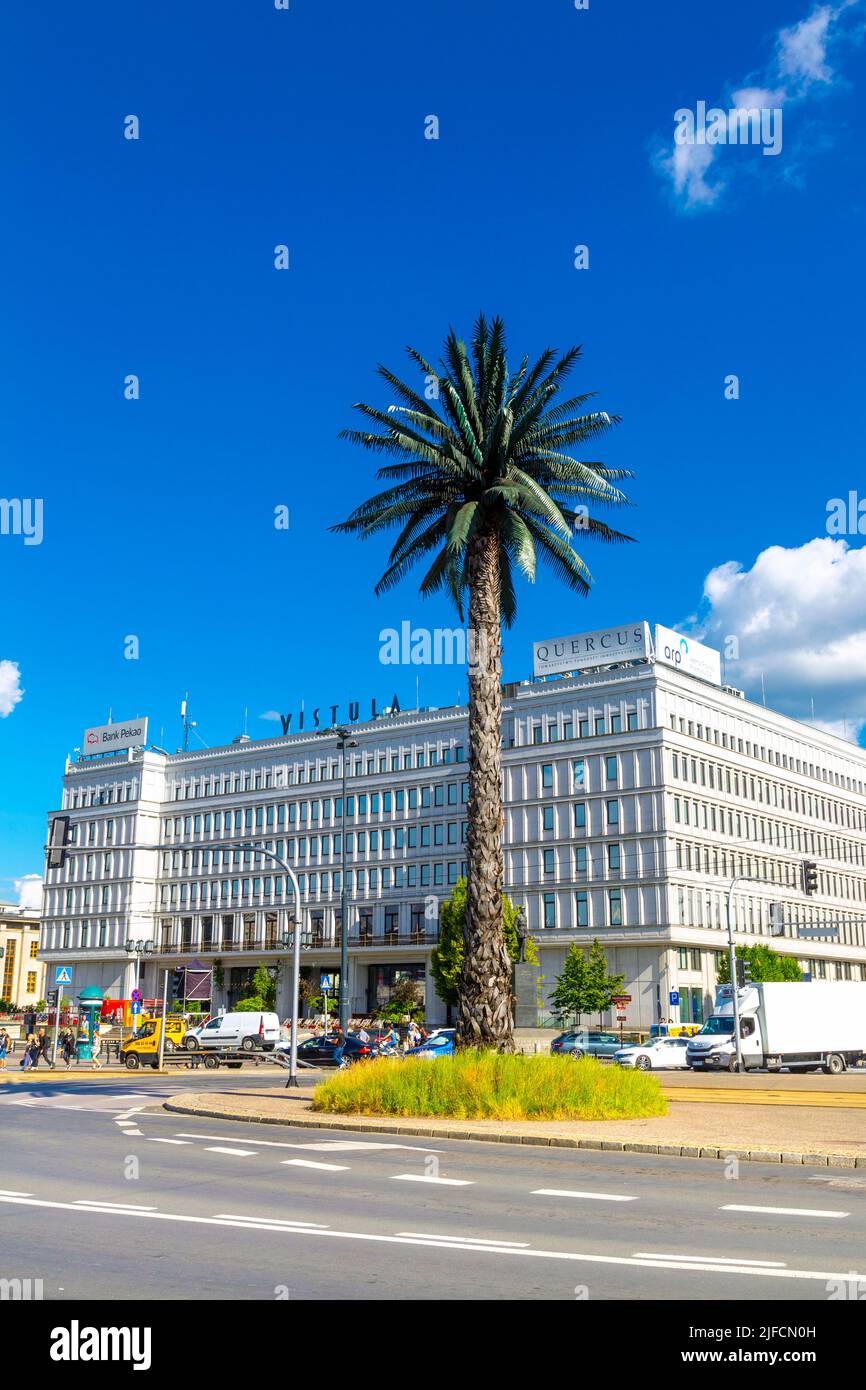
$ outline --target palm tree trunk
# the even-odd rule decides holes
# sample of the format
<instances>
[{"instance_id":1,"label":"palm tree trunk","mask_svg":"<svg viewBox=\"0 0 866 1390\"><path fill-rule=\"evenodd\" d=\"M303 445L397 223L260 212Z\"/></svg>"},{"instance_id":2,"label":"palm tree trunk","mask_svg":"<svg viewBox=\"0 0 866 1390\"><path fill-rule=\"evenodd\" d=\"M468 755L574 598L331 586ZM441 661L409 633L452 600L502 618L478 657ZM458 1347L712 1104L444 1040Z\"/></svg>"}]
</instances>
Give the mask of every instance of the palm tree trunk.
<instances>
[{"instance_id":1,"label":"palm tree trunk","mask_svg":"<svg viewBox=\"0 0 866 1390\"><path fill-rule=\"evenodd\" d=\"M504 871L501 766L501 663L499 541L494 530L474 536L468 550L469 626L475 642L474 659L469 670L469 746L470 750L467 908L464 931L464 955L458 991L459 1005L457 1029L457 1046L494 1047L501 1051L513 1051L512 966L504 939L502 898Z\"/></svg>"}]
</instances>

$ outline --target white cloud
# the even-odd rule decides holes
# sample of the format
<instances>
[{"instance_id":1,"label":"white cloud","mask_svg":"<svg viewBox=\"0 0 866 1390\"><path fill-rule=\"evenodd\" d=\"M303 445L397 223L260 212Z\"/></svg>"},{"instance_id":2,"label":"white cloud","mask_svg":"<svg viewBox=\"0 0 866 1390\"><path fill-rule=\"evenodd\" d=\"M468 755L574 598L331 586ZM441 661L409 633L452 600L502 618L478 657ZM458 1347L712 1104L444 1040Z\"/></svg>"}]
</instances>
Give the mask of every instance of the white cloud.
<instances>
[{"instance_id":1,"label":"white cloud","mask_svg":"<svg viewBox=\"0 0 866 1390\"><path fill-rule=\"evenodd\" d=\"M777 42L777 63L781 73L805 83L828 82L832 75L826 60L829 33L831 22L846 6L842 5L835 9L828 5L822 5L799 23L780 32Z\"/></svg>"},{"instance_id":2,"label":"white cloud","mask_svg":"<svg viewBox=\"0 0 866 1390\"><path fill-rule=\"evenodd\" d=\"M775 37L773 56L762 73L751 75L739 88L730 83L717 106L723 111L739 108L781 112L792 103L802 101L818 87L826 90L832 86L835 74L828 61L828 51L832 46L841 51L844 44L856 41L861 36L857 28L841 21L845 11L861 6L862 0L841 0L837 5L819 3L798 23L780 30ZM715 205L726 184L718 177L717 168L736 139L705 145L679 145L675 137L672 148L656 150L654 164L669 178L676 205L683 211L693 211ZM749 168L738 150L739 166L728 160L728 167ZM781 150L781 120L779 116L778 135ZM700 94L710 108L715 103Z\"/></svg>"},{"instance_id":3,"label":"white cloud","mask_svg":"<svg viewBox=\"0 0 866 1390\"><path fill-rule=\"evenodd\" d=\"M694 634L724 652L729 638L737 639L739 656L725 661L726 681L744 689L751 698L760 699L762 674L768 705L800 719L813 722L819 727L854 738L866 727L866 547L851 549L845 540L819 537L797 547L771 546L760 553L749 570L737 561L728 561L711 570L704 581L705 612Z\"/></svg>"},{"instance_id":4,"label":"white cloud","mask_svg":"<svg viewBox=\"0 0 866 1390\"><path fill-rule=\"evenodd\" d=\"M687 209L712 204L720 194L723 186L721 182L711 185L706 181L706 175L715 157L716 149L706 145L685 145L675 145L670 156L662 158L660 162L672 178L675 192Z\"/></svg>"},{"instance_id":5,"label":"white cloud","mask_svg":"<svg viewBox=\"0 0 866 1390\"><path fill-rule=\"evenodd\" d=\"M259 717L260 719L270 721L277 722L281 722L281 716L279 712L271 710L262 713Z\"/></svg>"},{"instance_id":6,"label":"white cloud","mask_svg":"<svg viewBox=\"0 0 866 1390\"><path fill-rule=\"evenodd\" d=\"M0 660L0 718L8 716L22 697L24 692L20 687L20 671L17 663L10 660Z\"/></svg>"},{"instance_id":7,"label":"white cloud","mask_svg":"<svg viewBox=\"0 0 866 1390\"><path fill-rule=\"evenodd\" d=\"M41 910L43 881L41 876L36 874L29 874L17 879L13 880L15 889L19 896L19 905L29 911Z\"/></svg>"}]
</instances>

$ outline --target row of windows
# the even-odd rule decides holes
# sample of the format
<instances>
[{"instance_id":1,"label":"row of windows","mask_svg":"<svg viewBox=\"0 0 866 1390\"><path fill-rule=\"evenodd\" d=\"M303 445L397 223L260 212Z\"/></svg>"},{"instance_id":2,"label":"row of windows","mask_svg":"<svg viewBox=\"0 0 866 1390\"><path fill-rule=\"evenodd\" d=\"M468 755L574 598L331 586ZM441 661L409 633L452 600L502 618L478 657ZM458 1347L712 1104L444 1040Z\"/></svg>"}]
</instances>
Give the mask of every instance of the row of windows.
<instances>
[{"instance_id":1,"label":"row of windows","mask_svg":"<svg viewBox=\"0 0 866 1390\"><path fill-rule=\"evenodd\" d=\"M730 735L708 725L670 713L671 728L682 733L783 768L789 771L833 784L862 795L866 794L866 788L863 781L847 774L832 772L803 758L766 747L741 736Z\"/></svg>"},{"instance_id":2,"label":"row of windows","mask_svg":"<svg viewBox=\"0 0 866 1390\"><path fill-rule=\"evenodd\" d=\"M690 781L694 784L723 790L737 798L773 806L794 813L861 830L866 826L866 815L862 809L805 791L748 774L700 759L671 752L672 777L677 780Z\"/></svg>"},{"instance_id":3,"label":"row of windows","mask_svg":"<svg viewBox=\"0 0 866 1390\"><path fill-rule=\"evenodd\" d=\"M273 803L263 806L163 818L163 839L222 833L244 834L295 825L313 824L343 819L343 798L337 797L311 801ZM468 800L468 783L453 782L424 787L346 796L346 818L359 818L408 810L425 810L465 804Z\"/></svg>"},{"instance_id":4,"label":"row of windows","mask_svg":"<svg viewBox=\"0 0 866 1390\"><path fill-rule=\"evenodd\" d=\"M539 720L531 719L527 721L528 742L534 745L570 740L574 738L575 720L568 716L553 716ZM621 711L613 711L607 721L604 714L589 714L579 717L576 722L578 738L601 737L609 733L614 735L623 733L623 720ZM625 731L634 732L639 728L637 711L626 711ZM512 738L509 745L515 746Z\"/></svg>"},{"instance_id":5,"label":"row of windows","mask_svg":"<svg viewBox=\"0 0 866 1390\"><path fill-rule=\"evenodd\" d=\"M308 783L339 780L341 773L340 761L333 759L319 760L274 768L257 768L242 772L205 775L200 778L182 779L173 784L171 799L178 800L221 795ZM464 761L464 745L452 745L433 748L352 756L347 753L346 776L384 775L401 771L458 764Z\"/></svg>"},{"instance_id":6,"label":"row of windows","mask_svg":"<svg viewBox=\"0 0 866 1390\"><path fill-rule=\"evenodd\" d=\"M346 855L376 854L384 851L456 845L466 842L469 822L440 822L432 824L345 832ZM162 852L162 869L164 873L198 872L251 864L261 858L254 850L237 848L195 848ZM342 854L343 833L337 832L332 835L304 836L287 840L267 841L264 845L281 857L293 861L339 858Z\"/></svg>"},{"instance_id":7,"label":"row of windows","mask_svg":"<svg viewBox=\"0 0 866 1390\"><path fill-rule=\"evenodd\" d=\"M220 880L187 882L160 885L160 902L163 907L173 904L212 903L261 900L283 900L292 895L287 880L277 874ZM450 861L412 865L402 865L362 868L346 871L346 890L361 892L421 887L438 887L453 886L466 872L466 862ZM324 895L341 892L342 875L340 870L307 871L297 874L301 894Z\"/></svg>"},{"instance_id":8,"label":"row of windows","mask_svg":"<svg viewBox=\"0 0 866 1390\"><path fill-rule=\"evenodd\" d=\"M866 866L866 842L842 841L807 827L791 826L785 822L731 810L711 803L692 801L674 795L672 799L674 825L687 825L745 841L751 841L802 854L808 852L826 859L836 858L851 865Z\"/></svg>"}]
</instances>

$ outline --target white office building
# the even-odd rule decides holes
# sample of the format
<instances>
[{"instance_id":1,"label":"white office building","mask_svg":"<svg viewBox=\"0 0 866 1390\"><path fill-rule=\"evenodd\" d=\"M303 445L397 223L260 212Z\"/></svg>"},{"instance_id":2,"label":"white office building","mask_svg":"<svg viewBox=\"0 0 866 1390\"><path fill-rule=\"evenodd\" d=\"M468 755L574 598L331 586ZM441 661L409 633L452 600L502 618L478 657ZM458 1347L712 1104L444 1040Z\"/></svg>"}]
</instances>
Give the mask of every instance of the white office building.
<instances>
[{"instance_id":1,"label":"white office building","mask_svg":"<svg viewBox=\"0 0 866 1390\"><path fill-rule=\"evenodd\" d=\"M718 960L726 945L726 893L734 876L744 876L732 898L738 944L766 943L797 958L811 979L866 979L866 750L753 703L720 682L718 655L661 628L641 624L535 645L535 679L504 686L503 745L504 836L507 892L524 911L540 955L538 1023L550 1023L546 1002L571 943L603 942L611 972L624 974L628 1026L700 1021L712 1007ZM59 813L70 816L73 838L63 867L47 871L40 958L73 967L75 992L93 983L115 998L129 998L138 977L145 998L161 995L163 969L196 960L214 969L210 1007L231 1006L248 994L256 965L280 966L278 1011L288 1013L288 956L282 940L297 906L282 874L236 842L249 837L287 857L301 882L303 969L316 982L339 966L341 863L345 843L349 908L349 992L354 1013L374 1012L397 980L408 975L424 986L429 1019L445 1020L428 971L440 902L465 870L468 784L466 707L388 713L352 724L344 805L336 741L309 731L171 755L138 745L67 761ZM798 930L828 922L838 925L838 940L801 939ZM818 892L806 898L800 884L803 859L817 863ZM770 936L770 902L784 904L784 935ZM126 944L152 942L154 948L139 961Z\"/></svg>"}]
</instances>

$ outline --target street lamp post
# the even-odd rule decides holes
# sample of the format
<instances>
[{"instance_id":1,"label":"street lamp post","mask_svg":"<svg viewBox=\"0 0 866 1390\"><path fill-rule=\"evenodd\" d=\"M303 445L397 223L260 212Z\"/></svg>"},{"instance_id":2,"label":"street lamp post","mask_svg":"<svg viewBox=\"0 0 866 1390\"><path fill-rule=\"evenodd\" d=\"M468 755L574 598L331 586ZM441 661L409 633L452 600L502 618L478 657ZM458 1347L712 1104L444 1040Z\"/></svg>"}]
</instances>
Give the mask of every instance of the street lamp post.
<instances>
[{"instance_id":1,"label":"street lamp post","mask_svg":"<svg viewBox=\"0 0 866 1390\"><path fill-rule=\"evenodd\" d=\"M350 737L349 729L335 725L332 729L318 731L323 737L336 737L337 747L341 751L342 814L341 851L341 912L339 1022L344 1037L348 1035L349 1019L348 965L348 901L346 875L346 781L347 772L346 749L358 746L358 741Z\"/></svg>"},{"instance_id":2,"label":"street lamp post","mask_svg":"<svg viewBox=\"0 0 866 1390\"><path fill-rule=\"evenodd\" d=\"M302 930L302 909L300 891L297 877L293 868L279 855L259 845L246 842L236 846L241 849L250 850L275 862L291 882L295 898L296 914L293 934L293 959L291 1001L291 1028L289 1077L287 1083L287 1087L297 1087L297 1042L299 1003L300 949ZM287 946L289 933L284 933L283 941Z\"/></svg>"}]
</instances>

